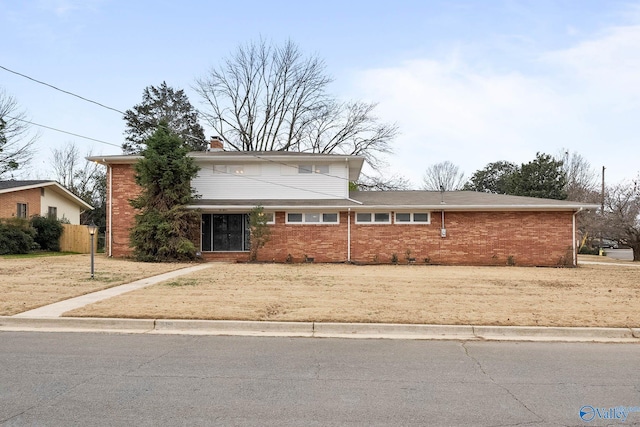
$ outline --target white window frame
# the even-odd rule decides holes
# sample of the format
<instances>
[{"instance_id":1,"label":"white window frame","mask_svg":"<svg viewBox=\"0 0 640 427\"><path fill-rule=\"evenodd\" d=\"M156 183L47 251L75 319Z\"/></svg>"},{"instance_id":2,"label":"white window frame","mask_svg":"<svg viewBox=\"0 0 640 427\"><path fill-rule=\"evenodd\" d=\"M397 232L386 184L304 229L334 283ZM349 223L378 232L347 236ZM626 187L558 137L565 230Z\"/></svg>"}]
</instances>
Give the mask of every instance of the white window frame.
<instances>
[{"instance_id":1,"label":"white window frame","mask_svg":"<svg viewBox=\"0 0 640 427\"><path fill-rule=\"evenodd\" d=\"M391 212L356 212L355 219L355 224L370 225L391 224L391 220L392 216ZM358 218L358 214L367 214L371 215L371 221L359 221ZM386 221L376 221L376 215L380 215L378 214L384 214L388 215L388 220Z\"/></svg>"},{"instance_id":2,"label":"white window frame","mask_svg":"<svg viewBox=\"0 0 640 427\"><path fill-rule=\"evenodd\" d=\"M263 211L263 214L266 216L270 216L270 220L269 218L266 222L267 225L272 225L276 223L275 219L276 215L275 212L269 211Z\"/></svg>"},{"instance_id":3,"label":"white window frame","mask_svg":"<svg viewBox=\"0 0 640 427\"><path fill-rule=\"evenodd\" d=\"M213 174L238 175L245 175L246 173L244 165L236 164L213 164Z\"/></svg>"},{"instance_id":4,"label":"white window frame","mask_svg":"<svg viewBox=\"0 0 640 427\"><path fill-rule=\"evenodd\" d=\"M431 223L431 211L423 211L421 212L394 212L394 224L404 225L411 224L417 225L415 224L427 225ZM398 221L397 214L410 214L410 221ZM427 214L427 221L416 221L414 215L417 214Z\"/></svg>"},{"instance_id":5,"label":"white window frame","mask_svg":"<svg viewBox=\"0 0 640 427\"><path fill-rule=\"evenodd\" d=\"M333 212L329 211L321 212L316 211L308 212L304 212L293 211L285 213L285 224L303 225L301 224L310 225L338 225L340 222L340 216L339 212ZM302 215L302 221L289 221L289 214L298 214ZM334 222L325 221L324 216L327 214L336 214L336 221ZM317 215L319 220L317 221L307 221L307 215Z\"/></svg>"},{"instance_id":6,"label":"white window frame","mask_svg":"<svg viewBox=\"0 0 640 427\"><path fill-rule=\"evenodd\" d=\"M297 165L297 173L302 175L315 174L321 174L325 175L330 173L330 165L326 164L306 164L302 163ZM321 168L327 170L325 171L321 171Z\"/></svg>"}]
</instances>

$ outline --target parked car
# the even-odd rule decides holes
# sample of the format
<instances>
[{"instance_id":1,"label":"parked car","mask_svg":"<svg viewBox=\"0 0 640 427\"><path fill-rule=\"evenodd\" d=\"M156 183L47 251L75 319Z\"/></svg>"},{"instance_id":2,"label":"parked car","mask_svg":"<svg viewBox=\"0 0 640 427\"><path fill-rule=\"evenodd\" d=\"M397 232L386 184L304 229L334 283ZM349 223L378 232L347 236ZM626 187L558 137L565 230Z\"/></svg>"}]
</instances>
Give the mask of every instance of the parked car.
<instances>
[{"instance_id":1,"label":"parked car","mask_svg":"<svg viewBox=\"0 0 640 427\"><path fill-rule=\"evenodd\" d=\"M605 248L618 249L619 247L618 243L615 241L608 239L594 239L592 242L594 248Z\"/></svg>"}]
</instances>

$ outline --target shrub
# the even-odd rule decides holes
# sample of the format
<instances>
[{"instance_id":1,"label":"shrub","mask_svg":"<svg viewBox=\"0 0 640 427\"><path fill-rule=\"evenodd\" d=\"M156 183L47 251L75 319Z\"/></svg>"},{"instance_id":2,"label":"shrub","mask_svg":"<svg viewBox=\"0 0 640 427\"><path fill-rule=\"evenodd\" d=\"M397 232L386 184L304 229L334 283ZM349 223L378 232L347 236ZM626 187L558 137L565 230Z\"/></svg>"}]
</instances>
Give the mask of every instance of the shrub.
<instances>
[{"instance_id":1,"label":"shrub","mask_svg":"<svg viewBox=\"0 0 640 427\"><path fill-rule=\"evenodd\" d=\"M591 255L599 255L599 250L597 247L591 248L585 245L583 245L579 250L578 254Z\"/></svg>"},{"instance_id":2,"label":"shrub","mask_svg":"<svg viewBox=\"0 0 640 427\"><path fill-rule=\"evenodd\" d=\"M29 252L34 245L35 230L29 226L29 222L25 219L14 218L9 220L0 221L0 255L13 254L24 254Z\"/></svg>"},{"instance_id":3,"label":"shrub","mask_svg":"<svg viewBox=\"0 0 640 427\"><path fill-rule=\"evenodd\" d=\"M39 245L42 250L55 251L60 251L60 238L63 231L63 227L61 222L55 218L37 216L33 216L30 221L32 227L35 229L36 233L34 240Z\"/></svg>"}]
</instances>

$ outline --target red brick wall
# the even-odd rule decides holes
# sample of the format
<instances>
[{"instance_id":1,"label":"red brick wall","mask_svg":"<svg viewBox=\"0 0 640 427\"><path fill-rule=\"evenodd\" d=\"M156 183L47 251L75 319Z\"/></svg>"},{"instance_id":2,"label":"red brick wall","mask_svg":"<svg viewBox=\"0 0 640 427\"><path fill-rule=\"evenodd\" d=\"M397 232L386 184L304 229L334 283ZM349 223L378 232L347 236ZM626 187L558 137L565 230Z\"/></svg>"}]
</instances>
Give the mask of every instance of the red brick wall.
<instances>
[{"instance_id":1,"label":"red brick wall","mask_svg":"<svg viewBox=\"0 0 640 427\"><path fill-rule=\"evenodd\" d=\"M419 263L429 262L439 264L492 265L505 265L509 264L551 266L565 262L572 263L572 212L453 212L445 213L446 238L440 238L441 212L432 212L431 224L425 225L390 224L386 225L369 225L355 224L353 212L351 216L351 261L364 263L391 262L392 254L396 254L399 262L406 262L407 252ZM316 262L341 262L347 260L347 212L341 212L339 225L313 225L285 224L284 212L278 212L270 241L259 252L259 260L284 262L290 254L294 262L302 261L305 255L314 258Z\"/></svg>"},{"instance_id":2,"label":"red brick wall","mask_svg":"<svg viewBox=\"0 0 640 427\"><path fill-rule=\"evenodd\" d=\"M572 212L445 212L446 238L440 238L441 212L432 212L431 224L401 224L369 225L355 224L354 213L351 213L351 261L365 263L390 262L393 254L397 255L399 262L406 262L407 254L418 263L451 264L480 265L503 265L507 264L553 266L563 262L572 263ZM271 240L259 251L258 259L264 261L285 262L290 255L294 262L302 262L306 256L314 258L315 262L345 262L348 258L348 231L347 212L341 212L339 225L317 225L285 224L285 212L276 212L276 225L271 225ZM128 202L140 193L140 188L135 184L133 165L113 165L110 170L113 175L113 212L112 255L118 257L130 255L129 231L134 222L135 211ZM204 253L205 259L246 260L249 254L242 253Z\"/></svg>"},{"instance_id":3,"label":"red brick wall","mask_svg":"<svg viewBox=\"0 0 640 427\"><path fill-rule=\"evenodd\" d=\"M0 218L12 218L16 216L17 212L17 203L26 203L28 206L28 217L35 215L39 215L41 211L41 188L32 188L34 189L23 190L0 194Z\"/></svg>"},{"instance_id":4,"label":"red brick wall","mask_svg":"<svg viewBox=\"0 0 640 427\"><path fill-rule=\"evenodd\" d=\"M270 226L272 231L270 241L258 253L258 260L268 261L285 262L290 254L294 262L302 262L305 256L313 257L315 262L341 262L347 260L347 212L341 212L339 224L318 224L314 225L308 224L285 224L285 212L276 212L276 224Z\"/></svg>"},{"instance_id":5,"label":"red brick wall","mask_svg":"<svg viewBox=\"0 0 640 427\"><path fill-rule=\"evenodd\" d=\"M112 250L110 254L115 257L122 257L130 255L132 250L129 246L129 232L134 223L134 217L137 211L130 205L129 201L139 195L141 190L139 186L135 183L135 174L132 163L122 165L111 165L109 169L111 177L107 177L107 206L112 206L112 214L111 219L113 224L109 224L109 216L107 213L107 253L109 253L109 246L112 242ZM111 229L111 242L109 242L109 232ZM112 181L113 189L109 188ZM112 199L108 199L111 195Z\"/></svg>"}]
</instances>

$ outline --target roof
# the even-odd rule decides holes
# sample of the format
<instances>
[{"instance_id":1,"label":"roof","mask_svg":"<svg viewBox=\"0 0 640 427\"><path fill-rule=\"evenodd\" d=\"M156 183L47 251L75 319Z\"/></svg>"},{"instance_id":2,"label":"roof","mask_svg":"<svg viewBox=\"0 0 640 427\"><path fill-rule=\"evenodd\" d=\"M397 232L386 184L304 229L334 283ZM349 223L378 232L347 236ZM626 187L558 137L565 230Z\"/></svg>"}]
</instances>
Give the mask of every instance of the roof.
<instances>
[{"instance_id":1,"label":"roof","mask_svg":"<svg viewBox=\"0 0 640 427\"><path fill-rule=\"evenodd\" d=\"M442 193L438 191L351 191L350 198L360 201L366 206L389 207L397 208L405 206L409 208L419 207L434 210L565 210L596 209L600 205L570 201L518 196L480 192L470 191L452 191Z\"/></svg>"},{"instance_id":2,"label":"roof","mask_svg":"<svg viewBox=\"0 0 640 427\"><path fill-rule=\"evenodd\" d=\"M25 187L34 188L40 186L40 184L48 184L54 182L50 180L18 180L20 181L13 180L8 181L0 181L0 192L4 192L2 190L12 189L16 189L21 187Z\"/></svg>"},{"instance_id":3,"label":"roof","mask_svg":"<svg viewBox=\"0 0 640 427\"><path fill-rule=\"evenodd\" d=\"M56 181L48 180L12 180L8 181L0 181L0 194L26 190L37 188L49 187L54 191L73 201L84 209L93 209L93 207L67 189Z\"/></svg>"},{"instance_id":4,"label":"roof","mask_svg":"<svg viewBox=\"0 0 640 427\"><path fill-rule=\"evenodd\" d=\"M291 164L291 162L346 162L349 166L349 179L353 181L357 180L364 163L364 157L355 155L314 153L275 151L203 151L201 152L190 152L188 155L193 158L198 163L229 163L233 162L252 163L274 163ZM111 156L95 156L87 157L87 160L107 165L110 164L132 164L143 158L141 155L113 155Z\"/></svg>"},{"instance_id":5,"label":"roof","mask_svg":"<svg viewBox=\"0 0 640 427\"><path fill-rule=\"evenodd\" d=\"M383 210L422 209L432 211L513 211L517 210L524 211L559 211L564 210L574 211L599 208L599 205L568 201L485 193L469 191L440 192L420 191L351 191L349 199L330 199L292 200L274 199L262 200L258 199L248 200L199 199L189 206L193 208L210 209L244 210L257 206L262 206L267 209L294 209L298 208L317 209L349 209L358 211L369 210Z\"/></svg>"}]
</instances>

